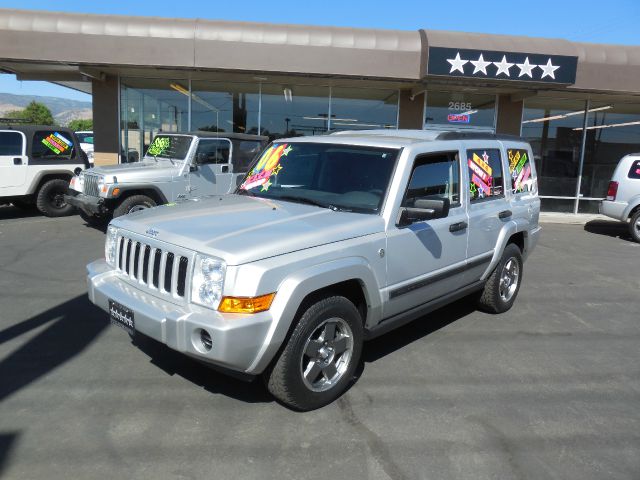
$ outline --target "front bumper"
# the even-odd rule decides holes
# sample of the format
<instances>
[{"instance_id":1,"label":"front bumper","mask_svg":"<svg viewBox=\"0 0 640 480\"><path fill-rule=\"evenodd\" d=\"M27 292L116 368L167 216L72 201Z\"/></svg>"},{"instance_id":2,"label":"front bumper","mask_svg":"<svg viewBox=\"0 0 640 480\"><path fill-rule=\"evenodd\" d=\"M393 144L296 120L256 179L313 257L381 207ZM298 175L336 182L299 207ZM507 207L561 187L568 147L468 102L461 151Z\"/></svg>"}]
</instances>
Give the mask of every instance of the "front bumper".
<instances>
[{"instance_id":1,"label":"front bumper","mask_svg":"<svg viewBox=\"0 0 640 480\"><path fill-rule=\"evenodd\" d=\"M273 320L269 311L252 315L224 314L191 304L181 305L172 303L133 286L101 259L87 266L88 295L91 302L105 311L109 312L109 300L113 300L134 311L135 330L146 335L177 351L205 362L236 371L252 375L262 372L248 370L262 350ZM212 348L207 352L203 347L200 338L200 330L206 330L212 338Z\"/></svg>"},{"instance_id":2,"label":"front bumper","mask_svg":"<svg viewBox=\"0 0 640 480\"><path fill-rule=\"evenodd\" d=\"M99 197L90 196L70 190L70 193L64 195L65 202L76 207L81 209L87 213L93 215L100 215L106 213L106 208L104 204L104 199Z\"/></svg>"}]
</instances>

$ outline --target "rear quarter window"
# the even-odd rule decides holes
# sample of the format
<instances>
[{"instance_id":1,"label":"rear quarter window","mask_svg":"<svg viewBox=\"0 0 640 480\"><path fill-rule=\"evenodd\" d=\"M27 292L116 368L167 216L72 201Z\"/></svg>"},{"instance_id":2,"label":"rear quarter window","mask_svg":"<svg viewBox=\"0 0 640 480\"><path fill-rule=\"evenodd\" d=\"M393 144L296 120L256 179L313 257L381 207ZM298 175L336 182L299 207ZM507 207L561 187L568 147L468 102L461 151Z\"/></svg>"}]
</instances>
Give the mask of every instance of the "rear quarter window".
<instances>
[{"instance_id":1,"label":"rear quarter window","mask_svg":"<svg viewBox=\"0 0 640 480\"><path fill-rule=\"evenodd\" d=\"M71 135L65 132L52 130L48 131L36 131L33 138L32 155L34 159L70 159L73 154L74 148L73 139Z\"/></svg>"},{"instance_id":2,"label":"rear quarter window","mask_svg":"<svg viewBox=\"0 0 640 480\"><path fill-rule=\"evenodd\" d=\"M628 178L635 179L640 179L640 160L634 160L636 161L632 162L631 167L628 174Z\"/></svg>"},{"instance_id":3,"label":"rear quarter window","mask_svg":"<svg viewBox=\"0 0 640 480\"><path fill-rule=\"evenodd\" d=\"M511 179L511 187L514 194L532 191L532 181L533 183L531 164L531 159L527 150L525 149L508 149L507 151L509 166L509 171Z\"/></svg>"}]
</instances>

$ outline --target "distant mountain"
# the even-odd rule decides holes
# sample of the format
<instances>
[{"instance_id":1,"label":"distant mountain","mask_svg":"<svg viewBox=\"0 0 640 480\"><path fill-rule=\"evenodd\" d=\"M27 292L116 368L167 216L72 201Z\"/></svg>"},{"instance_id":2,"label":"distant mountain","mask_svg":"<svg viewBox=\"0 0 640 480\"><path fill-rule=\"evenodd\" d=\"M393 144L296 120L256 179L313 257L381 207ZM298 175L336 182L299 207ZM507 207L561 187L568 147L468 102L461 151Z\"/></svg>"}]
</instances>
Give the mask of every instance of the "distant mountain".
<instances>
[{"instance_id":1,"label":"distant mountain","mask_svg":"<svg viewBox=\"0 0 640 480\"><path fill-rule=\"evenodd\" d=\"M92 102L74 100L57 97L42 96L22 95L18 95L7 93L0 93L0 117L4 116L7 112L22 109L28 105L31 101L42 103L50 109L57 123L61 125L65 125L70 121L74 119L92 119Z\"/></svg>"}]
</instances>

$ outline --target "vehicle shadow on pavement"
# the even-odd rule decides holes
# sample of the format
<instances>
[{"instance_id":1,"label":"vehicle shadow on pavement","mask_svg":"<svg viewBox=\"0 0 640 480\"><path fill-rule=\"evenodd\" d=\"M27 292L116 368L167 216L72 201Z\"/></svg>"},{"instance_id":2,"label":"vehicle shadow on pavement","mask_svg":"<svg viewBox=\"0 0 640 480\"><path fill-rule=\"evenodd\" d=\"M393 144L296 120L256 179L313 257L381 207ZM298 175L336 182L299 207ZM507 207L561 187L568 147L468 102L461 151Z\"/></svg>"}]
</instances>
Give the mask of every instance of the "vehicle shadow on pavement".
<instances>
[{"instance_id":1,"label":"vehicle shadow on pavement","mask_svg":"<svg viewBox=\"0 0 640 480\"><path fill-rule=\"evenodd\" d=\"M274 401L259 378L251 378L239 379L224 373L217 371L213 368L203 364L169 348L153 339L143 335L136 335L132 343L150 358L151 363L161 369L170 376L177 375L192 383L201 387L210 393L222 395L249 403L266 403Z\"/></svg>"},{"instance_id":2,"label":"vehicle shadow on pavement","mask_svg":"<svg viewBox=\"0 0 640 480\"><path fill-rule=\"evenodd\" d=\"M392 331L365 343L362 356L364 363L374 362L418 340L423 338L476 311L476 300L472 295L461 299Z\"/></svg>"},{"instance_id":3,"label":"vehicle shadow on pavement","mask_svg":"<svg viewBox=\"0 0 640 480\"><path fill-rule=\"evenodd\" d=\"M629 224L617 221L597 220L588 221L584 226L584 230L590 233L618 238L633 242L633 240L629 232Z\"/></svg>"},{"instance_id":4,"label":"vehicle shadow on pavement","mask_svg":"<svg viewBox=\"0 0 640 480\"><path fill-rule=\"evenodd\" d=\"M27 209L21 209L16 207L12 205L0 205L0 220L6 220L26 218L37 217L44 217L35 207Z\"/></svg>"},{"instance_id":5,"label":"vehicle shadow on pavement","mask_svg":"<svg viewBox=\"0 0 640 480\"><path fill-rule=\"evenodd\" d=\"M6 433L0 433L0 478L8 464L8 460L12 449L15 445L17 443L17 439L19 435L17 432L10 432Z\"/></svg>"},{"instance_id":6,"label":"vehicle shadow on pavement","mask_svg":"<svg viewBox=\"0 0 640 480\"><path fill-rule=\"evenodd\" d=\"M45 329L28 340L5 358L0 361L0 402L16 392L49 373L77 355L90 345L109 324L98 314L99 310L89 302L87 295L83 294L33 317L0 331L0 344L7 342L40 327L49 324Z\"/></svg>"}]
</instances>

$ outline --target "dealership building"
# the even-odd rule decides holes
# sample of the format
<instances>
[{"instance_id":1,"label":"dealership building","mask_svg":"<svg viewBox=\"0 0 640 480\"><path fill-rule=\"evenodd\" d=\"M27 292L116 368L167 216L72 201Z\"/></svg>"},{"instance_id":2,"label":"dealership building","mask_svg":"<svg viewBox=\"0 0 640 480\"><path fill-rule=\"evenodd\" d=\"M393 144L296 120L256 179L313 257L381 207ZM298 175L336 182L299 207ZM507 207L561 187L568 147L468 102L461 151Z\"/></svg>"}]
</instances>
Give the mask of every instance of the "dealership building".
<instances>
[{"instance_id":1,"label":"dealership building","mask_svg":"<svg viewBox=\"0 0 640 480\"><path fill-rule=\"evenodd\" d=\"M614 167L624 154L640 151L640 47L570 42L566 40L426 30L400 31L181 19L74 14L0 9L0 72L17 75L17 79L50 81L92 94L96 164L138 160L156 133L200 130L265 134L273 138L296 135L318 135L336 131L378 128L471 129L520 135L532 143L544 211L594 212L605 193Z\"/></svg>"}]
</instances>

